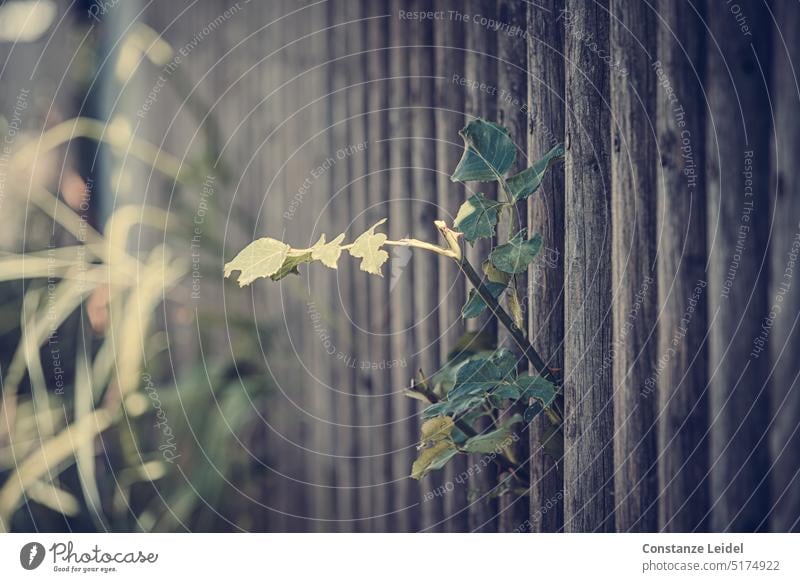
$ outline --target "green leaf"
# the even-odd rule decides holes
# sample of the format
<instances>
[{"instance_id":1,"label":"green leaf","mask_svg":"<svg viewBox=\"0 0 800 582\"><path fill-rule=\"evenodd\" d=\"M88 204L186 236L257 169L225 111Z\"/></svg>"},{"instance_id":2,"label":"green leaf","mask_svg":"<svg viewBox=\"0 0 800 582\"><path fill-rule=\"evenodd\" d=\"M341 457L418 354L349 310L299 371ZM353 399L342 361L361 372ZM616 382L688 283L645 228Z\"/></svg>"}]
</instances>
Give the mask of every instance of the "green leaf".
<instances>
[{"instance_id":1,"label":"green leaf","mask_svg":"<svg viewBox=\"0 0 800 582\"><path fill-rule=\"evenodd\" d=\"M384 218L378 222L356 239L349 251L352 257L362 258L360 266L361 270L376 275L382 276L381 267L389 258L388 253L380 248L388 238L384 233L375 233L375 228L385 223L387 219Z\"/></svg>"},{"instance_id":2,"label":"green leaf","mask_svg":"<svg viewBox=\"0 0 800 582\"><path fill-rule=\"evenodd\" d=\"M228 277L235 271L240 271L238 282L240 286L248 285L256 279L262 277L269 277L278 272L281 268L290 250L290 246L273 238L261 238L249 244L231 261L224 266L224 276Z\"/></svg>"},{"instance_id":3,"label":"green leaf","mask_svg":"<svg viewBox=\"0 0 800 582\"><path fill-rule=\"evenodd\" d=\"M490 260L495 267L503 272L516 274L525 271L530 263L536 256L540 250L542 245L541 237L537 234L532 239L525 239L526 232L524 230L519 232L510 239L508 243L496 247L490 254Z\"/></svg>"},{"instance_id":4,"label":"green leaf","mask_svg":"<svg viewBox=\"0 0 800 582\"><path fill-rule=\"evenodd\" d=\"M448 393L447 398L452 400L462 397L483 396L502 383L512 383L516 375L517 358L507 350L501 349L489 358L479 358L471 359L458 369L454 388Z\"/></svg>"},{"instance_id":5,"label":"green leaf","mask_svg":"<svg viewBox=\"0 0 800 582\"><path fill-rule=\"evenodd\" d=\"M534 399L539 402L544 407L550 406L555 398L557 390L555 385L548 380L540 376L532 376L524 375L517 378L516 383L520 390L520 397L527 405L530 399Z\"/></svg>"},{"instance_id":6,"label":"green leaf","mask_svg":"<svg viewBox=\"0 0 800 582\"><path fill-rule=\"evenodd\" d=\"M501 125L481 119L477 119L467 124L459 133L465 142L465 151L451 178L454 182L483 181L493 181L502 177L513 164L516 154L516 148L509 135L508 129Z\"/></svg>"},{"instance_id":7,"label":"green leaf","mask_svg":"<svg viewBox=\"0 0 800 582\"><path fill-rule=\"evenodd\" d=\"M472 289L469 294L468 299L462 309L462 316L466 319L478 317L487 307L487 304L479 294L476 289ZM492 296L496 299L500 296L506 287L506 284L487 282L485 285L490 292Z\"/></svg>"},{"instance_id":8,"label":"green leaf","mask_svg":"<svg viewBox=\"0 0 800 582\"><path fill-rule=\"evenodd\" d=\"M508 284L512 275L499 271L488 259L483 261L482 265L482 269L487 278L490 282Z\"/></svg>"},{"instance_id":9,"label":"green leaf","mask_svg":"<svg viewBox=\"0 0 800 582\"><path fill-rule=\"evenodd\" d=\"M499 210L503 207L503 203L486 198L483 194L479 193L472 196L461 205L455 219L455 228L464 234L464 238L472 244L479 239L493 236L499 216Z\"/></svg>"},{"instance_id":10,"label":"green leaf","mask_svg":"<svg viewBox=\"0 0 800 582\"><path fill-rule=\"evenodd\" d=\"M516 377L519 363L519 359L514 353L507 349L501 348L494 353L491 357L491 361L497 369L499 377L504 380L509 380Z\"/></svg>"},{"instance_id":11,"label":"green leaf","mask_svg":"<svg viewBox=\"0 0 800 582\"><path fill-rule=\"evenodd\" d=\"M527 198L538 190L547 171L551 165L563 157L565 150L563 144L558 144L549 151L541 160L507 180L507 185L514 200L519 201Z\"/></svg>"},{"instance_id":12,"label":"green leaf","mask_svg":"<svg viewBox=\"0 0 800 582\"><path fill-rule=\"evenodd\" d=\"M448 416L438 416L430 419L423 423L420 430L421 434L421 439L423 442L428 441L436 442L450 437L450 435L454 427L454 422L452 418Z\"/></svg>"},{"instance_id":13,"label":"green leaf","mask_svg":"<svg viewBox=\"0 0 800 582\"><path fill-rule=\"evenodd\" d=\"M498 401L507 400L515 400L519 399L520 395L519 389L515 385L511 384L505 384L497 387L492 393L492 397Z\"/></svg>"},{"instance_id":14,"label":"green leaf","mask_svg":"<svg viewBox=\"0 0 800 582\"><path fill-rule=\"evenodd\" d=\"M476 395L474 396L466 396L442 401L423 410L422 415L423 418L430 418L443 415L454 416L459 416L473 411L484 403L484 395Z\"/></svg>"},{"instance_id":15,"label":"green leaf","mask_svg":"<svg viewBox=\"0 0 800 582\"><path fill-rule=\"evenodd\" d=\"M505 426L484 434L478 435L467 440L462 447L464 451L472 453L478 453L489 454L495 452L500 452L504 448L512 444L512 432L510 426Z\"/></svg>"},{"instance_id":16,"label":"green leaf","mask_svg":"<svg viewBox=\"0 0 800 582\"><path fill-rule=\"evenodd\" d=\"M333 240L328 243L325 242L325 236L323 233L319 240L311 249L311 259L318 260L331 269L337 269L337 264L342 252L341 244L345 238L345 234L341 234Z\"/></svg>"},{"instance_id":17,"label":"green leaf","mask_svg":"<svg viewBox=\"0 0 800 582\"><path fill-rule=\"evenodd\" d=\"M452 441L446 440L440 440L430 447L422 449L418 457L412 465L411 477L418 480L423 478L426 474L433 470L441 469L458 451Z\"/></svg>"}]
</instances>

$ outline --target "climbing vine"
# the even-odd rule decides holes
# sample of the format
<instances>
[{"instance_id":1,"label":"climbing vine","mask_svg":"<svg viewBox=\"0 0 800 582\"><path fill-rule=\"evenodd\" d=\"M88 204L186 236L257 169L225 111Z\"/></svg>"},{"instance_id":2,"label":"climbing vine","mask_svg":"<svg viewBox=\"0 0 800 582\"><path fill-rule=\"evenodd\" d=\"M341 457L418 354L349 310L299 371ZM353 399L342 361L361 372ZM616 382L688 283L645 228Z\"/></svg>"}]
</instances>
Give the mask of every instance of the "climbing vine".
<instances>
[{"instance_id":1,"label":"climbing vine","mask_svg":"<svg viewBox=\"0 0 800 582\"><path fill-rule=\"evenodd\" d=\"M384 247L404 246L438 254L456 262L472 287L462 311L463 318L475 318L487 311L508 330L514 349L524 356L522 361L508 348L480 349L477 342L467 342L462 349L455 350L436 373L428 377L420 373L405 394L425 403L418 457L411 467L411 476L416 479L442 467L457 454L478 453L491 454L494 461L520 483L527 482L511 447L517 425L529 423L537 414L544 413L556 431L562 421L555 401L561 382L533 347L522 329L522 312L517 294L516 276L525 271L541 250L541 237L519 230L503 244L494 247L481 265L482 276L466 258L465 245L494 237L498 224L504 220L513 228L517 204L537 192L549 167L564 156L564 147L559 144L533 165L512 176L506 176L515 161L517 149L504 126L477 118L459 132L465 143L464 153L451 177L454 182L496 182L503 198L496 200L479 193L473 194L461 205L452 227L440 220L434 222L445 243L441 244L410 238L392 240L378 230L387 220L381 220L346 245L344 232L327 242L324 234L312 247L297 249L273 238L261 238L251 243L223 268L227 278L237 271L240 286L248 285L259 278L269 278L276 281L296 272L301 265L317 261L334 270L344 252L360 260L360 270L382 277L382 266L390 257ZM481 431L475 427L482 418L488 419L489 428ZM501 307L500 299L505 295L509 311ZM525 359L536 372L529 375Z\"/></svg>"}]
</instances>

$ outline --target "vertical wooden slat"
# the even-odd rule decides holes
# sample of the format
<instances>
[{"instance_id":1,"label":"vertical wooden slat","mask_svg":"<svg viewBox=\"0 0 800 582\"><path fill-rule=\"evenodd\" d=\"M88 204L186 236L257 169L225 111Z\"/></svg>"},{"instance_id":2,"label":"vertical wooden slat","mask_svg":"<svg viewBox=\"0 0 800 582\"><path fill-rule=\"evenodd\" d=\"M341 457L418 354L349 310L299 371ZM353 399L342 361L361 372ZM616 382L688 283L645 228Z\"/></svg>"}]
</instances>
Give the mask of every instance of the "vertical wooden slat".
<instances>
[{"instance_id":1,"label":"vertical wooden slat","mask_svg":"<svg viewBox=\"0 0 800 582\"><path fill-rule=\"evenodd\" d=\"M613 389L611 371L605 361L611 349L611 308L610 139L608 94L609 84L609 67L600 55L609 49L609 26L608 3L567 0L566 5L566 148L565 307L564 389L565 399L565 530L578 532L612 531L614 527L613 507Z\"/></svg>"},{"instance_id":2,"label":"vertical wooden slat","mask_svg":"<svg viewBox=\"0 0 800 582\"><path fill-rule=\"evenodd\" d=\"M611 176L612 234L613 385L614 391L615 518L617 531L655 531L657 527L657 457L655 420L656 400L643 396L646 383L653 373L657 346L656 219L656 148L654 122L656 86L650 66L656 55L655 18L651 7L644 3L612 0L610 26L612 137L612 172Z\"/></svg>"},{"instance_id":3,"label":"vertical wooden slat","mask_svg":"<svg viewBox=\"0 0 800 582\"><path fill-rule=\"evenodd\" d=\"M750 531L761 523L769 508L769 484L763 479L769 466L767 442L758 442L769 419L767 396L767 358L751 358L753 342L760 332L762 319L766 316L766 220L768 216L769 126L762 117L770 108L765 77L769 66L768 51L770 34L766 12L761 2L748 1L737 4L751 24L750 35L742 30L733 14L713 1L708 3L711 44L708 53L708 78L706 90L710 110L706 138L708 150L706 173L708 193L708 236L710 276L709 289L711 441L711 483L712 527L713 531Z\"/></svg>"},{"instance_id":4,"label":"vertical wooden slat","mask_svg":"<svg viewBox=\"0 0 800 582\"><path fill-rule=\"evenodd\" d=\"M527 43L523 33L527 25L526 4L510 0L500 0L497 7L498 21L510 32L498 34L497 107L497 121L507 127L517 148L516 159L511 174L526 168L532 161L527 159ZM513 531L527 520L529 505L528 498L512 491L500 496L498 530L505 532ZM512 224L502 221L498 229L498 243L507 242L511 236L527 227L527 203L518 203ZM526 366L526 360L505 329L498 325L498 343L505 346L516 354L521 365ZM520 459L528 459L528 430L522 430L521 439L514 446L515 456ZM515 277L520 308L525 301L528 274L523 273ZM500 479L510 479L509 483L516 484L514 478L507 474L501 474ZM527 330L527 322L519 327ZM523 471L528 471L527 465L523 465ZM510 311L506 303L505 308Z\"/></svg>"},{"instance_id":5,"label":"vertical wooden slat","mask_svg":"<svg viewBox=\"0 0 800 582\"><path fill-rule=\"evenodd\" d=\"M311 525L307 517L311 512L311 488L308 484L311 454L306 451L312 420L307 413L308 404L317 385L309 371L310 356L319 344L311 318L312 301L305 272L303 276L282 279L281 284L284 316L294 352L291 374L282 387L287 408L282 433L287 442L284 458L286 463L285 472L288 476L286 505L289 515L287 527L290 532L306 531ZM286 144L286 188L289 193L297 193L317 166L304 145L308 137L309 104L313 99L310 75L305 74L309 61L307 57L311 44L308 34L311 30L309 2L289 3L292 9L304 8L284 20L288 42L284 48L289 83L281 90L286 91L287 123L283 137ZM301 248L314 242L309 235L313 230L316 216L314 209L314 197L320 196L319 184L313 183L311 188L304 196L291 222L286 224L282 238L290 244Z\"/></svg>"},{"instance_id":6,"label":"vertical wooden slat","mask_svg":"<svg viewBox=\"0 0 800 582\"><path fill-rule=\"evenodd\" d=\"M795 167L800 155L800 121L797 114L800 97L797 66L800 61L800 5L793 2L776 2L775 8L776 31L773 42L773 104L775 112L774 162L769 165L773 170L770 190L774 198L774 223L771 244L770 312L776 312L770 345L774 370L771 389L772 422L770 434L770 448L773 467L771 477L772 504L771 509L771 530L777 532L800 532L800 430L796 419L800 408L800 358L800 338L798 316L800 309L800 286L793 267L800 244L800 176Z\"/></svg>"},{"instance_id":7,"label":"vertical wooden slat","mask_svg":"<svg viewBox=\"0 0 800 582\"><path fill-rule=\"evenodd\" d=\"M357 409L356 390L357 374L351 363L355 349L354 329L349 318L354 308L354 294L352 286L358 270L357 262L344 255L340 260L337 279L338 323L337 327L336 396L337 445L336 476L337 494L336 498L337 530L343 532L354 532L360 525L355 521L358 506L357 471ZM337 4L328 3L329 11L331 57L338 59L329 66L332 105L331 150L335 151L349 146L348 98L349 94L348 86L352 77L352 65L346 41L348 35L353 33L347 13L343 15ZM352 205L349 183L350 177L348 160L341 160L332 167L333 186L330 210L334 215L337 227L335 233L346 232L348 241L352 241L356 233L351 227Z\"/></svg>"},{"instance_id":8,"label":"vertical wooden slat","mask_svg":"<svg viewBox=\"0 0 800 582\"><path fill-rule=\"evenodd\" d=\"M705 165L705 107L702 84L705 53L705 35L700 14L669 0L661 0L658 6L658 60L652 64L657 86L658 171L657 175L659 336L657 358L660 374L653 371L643 390L642 398L656 398L658 403L659 530L682 532L707 529L708 495L708 422L706 325L707 321L706 255L706 191L701 172Z\"/></svg>"},{"instance_id":9,"label":"vertical wooden slat","mask_svg":"<svg viewBox=\"0 0 800 582\"><path fill-rule=\"evenodd\" d=\"M564 313L563 297L564 291L564 167L559 163L549 171L539 190L529 201L529 230L542 236L543 251L530 270L528 282L529 334L533 345L551 368L563 369ZM529 156L532 161L540 159L553 147L564 140L564 45L563 0L548 0L528 5L528 106ZM550 420L539 414L530 425L530 523L527 529L536 532L556 532L563 526L563 464L561 459L546 451L563 449L563 432L552 432Z\"/></svg>"},{"instance_id":10,"label":"vertical wooden slat","mask_svg":"<svg viewBox=\"0 0 800 582\"><path fill-rule=\"evenodd\" d=\"M409 196L412 213L411 236L420 240L436 241L440 235L433 223L438 218L436 188L436 157L434 104L435 94L434 89L433 28L430 22L406 22L409 49L411 128L410 140L413 183ZM413 332L419 367L427 376L436 372L440 364L438 296L439 281L438 256L428 252L415 252L413 258L415 271L414 300L414 327ZM439 495L421 504L422 528L426 531L441 531L443 516L443 499ZM442 473L437 471L430 474L420 482L421 492L435 490L443 486ZM408 4L412 10L425 11L429 3L422 0L414 0Z\"/></svg>"},{"instance_id":11,"label":"vertical wooden slat","mask_svg":"<svg viewBox=\"0 0 800 582\"><path fill-rule=\"evenodd\" d=\"M415 347L412 340L414 319L413 287L415 283L416 263L412 258L404 268L401 280L390 296L391 312L391 342L392 352L396 358L405 358L408 367L395 367L392 374L393 396L392 452L393 474L396 481L395 496L396 530L400 532L416 531L420 528L419 503L419 485L407 477L416 454L415 447L418 437L416 407L411 400L402 394L401 386L407 386L411 376L416 368ZM411 125L411 114L407 108L409 101L409 66L406 37L409 23L397 19L398 9L407 10L405 0L394 0L391 5L390 35L392 48L390 54L391 91L390 96L390 135L399 137L408 136ZM413 219L409 200L413 195L412 175L410 171L412 143L406 139L392 140L390 155L391 165L390 186L391 196L389 230L391 239L403 238L413 230Z\"/></svg>"},{"instance_id":12,"label":"vertical wooden slat","mask_svg":"<svg viewBox=\"0 0 800 582\"><path fill-rule=\"evenodd\" d=\"M312 335L309 355L313 360L308 381L310 389L307 419L313 452L308 453L309 474L311 502L308 521L304 531L331 532L334 514L333 475L333 398L332 373L335 363L335 342L332 338L335 311L339 307L331 301L334 278L332 271L319 265L312 265L306 271L305 283L311 300L322 316L323 325ZM330 200L332 183L330 170L339 162L335 151L328 147L327 133L330 126L325 96L329 91L326 70L317 66L329 60L326 27L328 23L328 14L324 4L310 6L306 17L310 24L306 70L308 92L307 99L314 102L303 116L308 119L303 136L308 156L313 166L331 169L317 173L311 197L313 228L309 233L308 245L314 244L322 233L327 233L329 241L338 234L331 229Z\"/></svg>"},{"instance_id":13,"label":"vertical wooden slat","mask_svg":"<svg viewBox=\"0 0 800 582\"><path fill-rule=\"evenodd\" d=\"M496 58L497 34L473 19L467 21L465 42L467 49L465 60L465 77L471 85L465 100L465 110L467 123L476 118L496 120L496 98L491 94L497 83L497 63ZM469 531L487 532L496 530L497 501L490 493L496 484L495 470L492 465L482 465L482 455L470 455L468 462L473 467L482 469L470 477L468 486L470 503L469 520ZM480 15L493 20L496 14L496 3L486 0L469 0L462 11L470 15ZM486 240L480 240L473 246L467 246L466 256L477 269L489 254L492 245ZM487 314L466 323L470 331L478 331L488 337L496 337L497 329L496 322ZM467 195L481 191L489 198L496 198L496 188L491 184L467 184ZM485 430L488 425L479 423L479 430Z\"/></svg>"},{"instance_id":14,"label":"vertical wooden slat","mask_svg":"<svg viewBox=\"0 0 800 582\"><path fill-rule=\"evenodd\" d=\"M391 394L401 387L393 385L390 363L395 359L391 353L389 320L391 315L389 296L394 275L395 260L384 265L384 278L370 277L370 302L373 307L370 329L370 358L372 362L371 380L373 401L369 423L375 426L371 452L373 456L371 477L373 498L374 531L391 532L392 487L391 444ZM367 4L368 9L362 17L372 17L368 22L368 111L369 139L368 152L369 174L368 182L371 211L370 224L388 216L390 146L389 119L389 89L387 79L389 68L389 53L387 49L389 38L389 19L386 15L387 10L378 4Z\"/></svg>"},{"instance_id":15,"label":"vertical wooden slat","mask_svg":"<svg viewBox=\"0 0 800 582\"><path fill-rule=\"evenodd\" d=\"M286 448L285 442L277 432L282 432L282 419L288 416L288 408L283 394L277 394L271 406L269 419L270 423L267 440L277 454L274 456L267 477L275 482L264 494L264 502L271 510L268 517L267 531L287 532L289 519L284 505L286 497L291 491L291 483L285 476L278 474L285 472L285 465L279 461ZM286 172L280 170L286 158L285 128L281 130L276 130L265 147L265 154L276 162L271 169L272 174L266 184L264 206L271 211L264 214L268 232L277 234L282 233L288 225L283 214L293 198L287 187ZM268 63L270 73L267 77L266 90L275 92L273 98L268 102L275 115L274 123L275 127L286 118L288 107L288 96L286 90L277 88L287 80L288 72L284 55L280 51ZM274 49L282 47L291 40L287 35L286 27L276 22L269 30L274 41ZM281 288L264 290L266 300L271 301L273 305L282 305ZM272 6L271 18L277 20L287 13L287 6L281 1ZM271 369L277 369L279 383L286 378L285 369L279 363L269 358L268 363ZM286 340L279 343L282 349ZM270 493L276 498L270 500Z\"/></svg>"},{"instance_id":16,"label":"vertical wooden slat","mask_svg":"<svg viewBox=\"0 0 800 582\"><path fill-rule=\"evenodd\" d=\"M373 430L367 427L372 423L372 412L370 371L362 365L369 362L370 346L369 325L371 309L369 290L369 275L357 267L352 270L352 320L356 327L354 349L352 356L356 369L356 391L357 423L360 428L357 433L358 453L358 484L360 488L357 496L360 520L357 527L358 531L369 531L371 527L372 503L370 483L372 482L371 441ZM368 142L368 128L365 114L367 105L366 74L366 23L362 20L364 13L364 3L360 1L347 2L346 11L350 23L346 41L352 75L348 92L348 109L349 145ZM369 205L367 151L348 156L350 175L351 205L351 230L355 237L373 225L368 220L373 217L368 211Z\"/></svg>"},{"instance_id":17,"label":"vertical wooden slat","mask_svg":"<svg viewBox=\"0 0 800 582\"><path fill-rule=\"evenodd\" d=\"M435 102L437 185L439 214L448 224L452 224L465 194L463 186L453 183L449 177L459 161L463 149L457 132L464 126L464 90L456 82L464 76L464 25L458 18L437 23L434 31L435 89L436 95ZM460 312L466 298L464 281L457 266L449 259L441 257L439 263L439 300L440 352L442 360L454 349L458 340L466 330ZM467 530L467 487L461 476L467 468L467 456L457 455L446 466L444 472L444 502L445 530L452 532L463 532ZM443 10L456 10L460 4L455 0L444 3Z\"/></svg>"}]
</instances>

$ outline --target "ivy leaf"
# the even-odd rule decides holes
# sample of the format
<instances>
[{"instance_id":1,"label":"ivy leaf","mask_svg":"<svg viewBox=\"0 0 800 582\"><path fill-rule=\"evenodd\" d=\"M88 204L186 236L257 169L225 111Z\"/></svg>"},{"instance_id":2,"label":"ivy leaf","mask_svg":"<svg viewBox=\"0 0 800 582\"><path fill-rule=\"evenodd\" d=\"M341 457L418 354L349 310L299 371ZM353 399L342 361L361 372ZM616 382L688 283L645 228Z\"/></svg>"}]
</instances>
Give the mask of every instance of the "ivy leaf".
<instances>
[{"instance_id":1,"label":"ivy leaf","mask_svg":"<svg viewBox=\"0 0 800 582\"><path fill-rule=\"evenodd\" d=\"M564 156L565 150L563 144L559 144L554 147L541 159L531 166L512 177L507 180L507 185L514 200L519 201L527 198L538 190L549 167Z\"/></svg>"},{"instance_id":2,"label":"ivy leaf","mask_svg":"<svg viewBox=\"0 0 800 582\"><path fill-rule=\"evenodd\" d=\"M517 378L516 383L520 390L520 397L527 404L531 398L540 403L542 407L547 407L551 405L555 398L556 394L556 386L547 379L540 376L534 376L524 375Z\"/></svg>"},{"instance_id":3,"label":"ivy leaf","mask_svg":"<svg viewBox=\"0 0 800 582\"><path fill-rule=\"evenodd\" d=\"M476 358L468 361L456 372L456 381L454 387L447 395L448 399L452 400L462 397L483 396L502 383L512 383L516 375L517 358L510 351L503 349L496 352L489 358Z\"/></svg>"},{"instance_id":4,"label":"ivy leaf","mask_svg":"<svg viewBox=\"0 0 800 582\"><path fill-rule=\"evenodd\" d=\"M439 402L423 410L422 415L423 418L430 418L443 415L454 416L460 416L473 411L484 402L484 395L477 395L475 396L461 397Z\"/></svg>"},{"instance_id":5,"label":"ivy leaf","mask_svg":"<svg viewBox=\"0 0 800 582\"><path fill-rule=\"evenodd\" d=\"M411 477L417 480L421 479L431 471L441 469L458 451L452 441L448 440L440 440L430 447L422 449L418 457L412 465Z\"/></svg>"},{"instance_id":6,"label":"ivy leaf","mask_svg":"<svg viewBox=\"0 0 800 582\"><path fill-rule=\"evenodd\" d=\"M503 207L503 203L486 198L483 194L479 193L472 196L461 205L455 219L455 228L464 234L464 238L472 244L479 239L493 236L499 216L499 209Z\"/></svg>"},{"instance_id":7,"label":"ivy leaf","mask_svg":"<svg viewBox=\"0 0 800 582\"><path fill-rule=\"evenodd\" d=\"M505 426L484 434L478 435L467 440L462 447L464 451L472 453L479 453L488 454L500 451L512 443L512 432L510 426Z\"/></svg>"},{"instance_id":8,"label":"ivy leaf","mask_svg":"<svg viewBox=\"0 0 800 582\"><path fill-rule=\"evenodd\" d=\"M322 234L319 241L311 248L311 259L318 260L324 265L332 269L337 269L337 264L342 252L341 244L345 238L345 234L341 234L327 244L325 241L325 235Z\"/></svg>"},{"instance_id":9,"label":"ivy leaf","mask_svg":"<svg viewBox=\"0 0 800 582\"><path fill-rule=\"evenodd\" d=\"M468 319L478 317L488 306L476 289L472 289L469 294L468 299L462 309L462 314L463 318ZM487 282L485 285L495 299L499 297L505 289L507 285L499 283Z\"/></svg>"},{"instance_id":10,"label":"ivy leaf","mask_svg":"<svg viewBox=\"0 0 800 582\"><path fill-rule=\"evenodd\" d=\"M237 281L242 287L261 277L270 277L280 270L290 250L290 246L278 240L270 238L261 238L249 244L231 261L224 266L224 276L228 277L235 271L241 271Z\"/></svg>"},{"instance_id":11,"label":"ivy leaf","mask_svg":"<svg viewBox=\"0 0 800 582\"><path fill-rule=\"evenodd\" d=\"M423 423L420 430L421 434L421 439L423 442L428 441L436 442L450 437L450 435L454 427L454 422L452 418L448 416L440 416L429 419Z\"/></svg>"},{"instance_id":12,"label":"ivy leaf","mask_svg":"<svg viewBox=\"0 0 800 582\"><path fill-rule=\"evenodd\" d=\"M493 399L498 401L509 400L518 400L520 395L518 388L512 384L507 384L505 385L501 385L495 389L492 393Z\"/></svg>"},{"instance_id":13,"label":"ivy leaf","mask_svg":"<svg viewBox=\"0 0 800 582\"><path fill-rule=\"evenodd\" d=\"M375 228L385 223L387 219L384 218L378 222L356 239L349 251L351 256L362 259L360 269L366 272L377 275L382 276L381 267L389 258L388 253L380 248L388 238L384 233L375 233Z\"/></svg>"},{"instance_id":14,"label":"ivy leaf","mask_svg":"<svg viewBox=\"0 0 800 582\"><path fill-rule=\"evenodd\" d=\"M488 281L495 283L502 283L507 285L511 278L510 274L499 271L488 259L482 262L482 269Z\"/></svg>"},{"instance_id":15,"label":"ivy leaf","mask_svg":"<svg viewBox=\"0 0 800 582\"><path fill-rule=\"evenodd\" d=\"M467 124L459 133L465 143L465 150L460 161L451 177L453 182L484 181L493 181L502 177L513 164L516 154L516 148L509 135L508 129L501 125L480 119L476 119Z\"/></svg>"},{"instance_id":16,"label":"ivy leaf","mask_svg":"<svg viewBox=\"0 0 800 582\"><path fill-rule=\"evenodd\" d=\"M499 369L494 365L490 359L476 359L466 362L457 372L455 385L448 395L448 400L455 400L459 398L478 396L482 397L499 384L502 380L502 375Z\"/></svg>"},{"instance_id":17,"label":"ivy leaf","mask_svg":"<svg viewBox=\"0 0 800 582\"><path fill-rule=\"evenodd\" d=\"M514 353L507 349L503 348L498 350L492 355L491 360L497 369L500 377L504 380L509 380L515 378L517 374L517 370L519 362L519 358Z\"/></svg>"},{"instance_id":18,"label":"ivy leaf","mask_svg":"<svg viewBox=\"0 0 800 582\"><path fill-rule=\"evenodd\" d=\"M503 272L515 274L525 271L530 263L536 256L540 250L542 243L541 237L537 234L532 239L525 239L526 232L524 230L519 232L510 239L508 243L496 247L490 254L490 260L495 267Z\"/></svg>"}]
</instances>

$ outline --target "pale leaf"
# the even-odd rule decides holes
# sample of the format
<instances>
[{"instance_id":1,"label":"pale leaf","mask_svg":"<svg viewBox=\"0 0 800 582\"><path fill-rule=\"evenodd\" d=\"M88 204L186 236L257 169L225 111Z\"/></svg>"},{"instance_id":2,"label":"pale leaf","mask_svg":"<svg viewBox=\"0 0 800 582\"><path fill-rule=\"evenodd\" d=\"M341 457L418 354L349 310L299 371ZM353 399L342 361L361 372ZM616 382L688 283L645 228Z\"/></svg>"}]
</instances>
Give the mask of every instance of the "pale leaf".
<instances>
[{"instance_id":1,"label":"pale leaf","mask_svg":"<svg viewBox=\"0 0 800 582\"><path fill-rule=\"evenodd\" d=\"M224 266L224 277L229 277L233 271L240 271L238 282L240 286L244 286L261 277L269 277L279 271L291 248L283 242L270 238L261 238L249 244L231 261Z\"/></svg>"},{"instance_id":2,"label":"pale leaf","mask_svg":"<svg viewBox=\"0 0 800 582\"><path fill-rule=\"evenodd\" d=\"M378 222L355 240L349 252L354 257L362 259L360 266L361 270L376 275L382 276L381 267L389 258L388 253L380 248L388 238L384 233L375 233L374 230L388 220L384 218Z\"/></svg>"}]
</instances>

